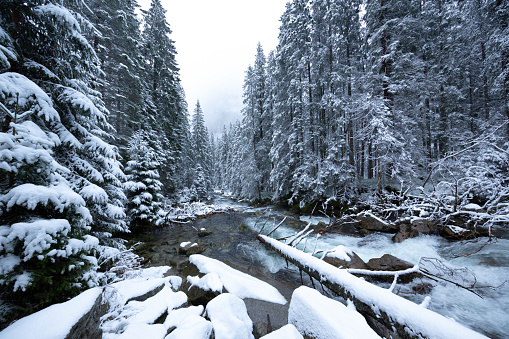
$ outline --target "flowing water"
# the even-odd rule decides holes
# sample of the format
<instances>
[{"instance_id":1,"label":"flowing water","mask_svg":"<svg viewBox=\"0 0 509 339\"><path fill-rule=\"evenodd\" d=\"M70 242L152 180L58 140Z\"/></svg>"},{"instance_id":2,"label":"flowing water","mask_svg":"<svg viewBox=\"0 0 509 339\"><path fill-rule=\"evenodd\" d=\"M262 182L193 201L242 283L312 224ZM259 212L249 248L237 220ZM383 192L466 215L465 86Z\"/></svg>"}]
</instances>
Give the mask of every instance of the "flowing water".
<instances>
[{"instance_id":1,"label":"flowing water","mask_svg":"<svg viewBox=\"0 0 509 339\"><path fill-rule=\"evenodd\" d=\"M482 238L472 242L449 242L437 236L421 236L396 244L392 242L391 235L376 233L361 238L336 234L326 234L319 236L312 234L298 246L307 251L331 249L342 244L356 253L366 262L372 258L378 258L385 254L390 254L416 265L420 261L430 271L466 286L470 286L475 283L473 290L482 296L450 283L425 279L415 282L411 285L400 285L395 291L402 296L419 303L424 299L424 295L412 293L412 286L425 282L433 286L428 294L431 298L430 309L493 338L509 338L509 260L509 240L499 239L495 242L485 245L488 240ZM204 246L205 250L203 254L220 260L231 266L275 285L288 300L292 290L302 282L296 267L288 266L285 260L259 243L251 230L267 233L286 217L285 222L272 234L276 238L290 236L308 223L328 222L325 217L300 217L290 216L282 209L273 206L256 208L252 208L249 204L236 202L223 196L217 196L213 204L220 206L229 206L240 212L216 215L195 221L193 225L197 228L203 227L215 231L212 235L197 239L195 230L187 225L165 229L155 232L148 244L152 264L178 265L179 256L175 255L179 243L185 241L196 241Z\"/></svg>"}]
</instances>

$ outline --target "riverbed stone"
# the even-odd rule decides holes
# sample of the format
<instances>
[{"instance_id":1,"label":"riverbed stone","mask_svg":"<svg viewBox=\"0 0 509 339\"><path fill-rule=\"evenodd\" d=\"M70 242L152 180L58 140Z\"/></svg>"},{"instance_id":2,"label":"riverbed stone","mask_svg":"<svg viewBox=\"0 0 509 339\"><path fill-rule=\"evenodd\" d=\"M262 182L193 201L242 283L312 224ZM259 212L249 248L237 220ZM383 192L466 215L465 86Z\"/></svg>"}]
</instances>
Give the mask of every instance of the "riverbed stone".
<instances>
[{"instance_id":1,"label":"riverbed stone","mask_svg":"<svg viewBox=\"0 0 509 339\"><path fill-rule=\"evenodd\" d=\"M208 302L215 298L217 296L223 292L215 291L205 290L195 285L188 287L188 289L184 291L188 298L189 303L195 306L201 305L206 306Z\"/></svg>"},{"instance_id":2,"label":"riverbed stone","mask_svg":"<svg viewBox=\"0 0 509 339\"><path fill-rule=\"evenodd\" d=\"M214 232L213 231L205 228L200 228L198 231L198 236L201 237L205 237L210 235Z\"/></svg>"},{"instance_id":3,"label":"riverbed stone","mask_svg":"<svg viewBox=\"0 0 509 339\"><path fill-rule=\"evenodd\" d=\"M205 248L201 245L197 243L193 243L190 242L183 244L182 243L179 247L179 253L188 256L195 254L199 254L205 251Z\"/></svg>"},{"instance_id":4,"label":"riverbed stone","mask_svg":"<svg viewBox=\"0 0 509 339\"><path fill-rule=\"evenodd\" d=\"M389 254L385 254L379 258L374 258L370 259L366 265L370 270L379 271L396 271L405 270L413 267L414 265L406 261Z\"/></svg>"},{"instance_id":5,"label":"riverbed stone","mask_svg":"<svg viewBox=\"0 0 509 339\"><path fill-rule=\"evenodd\" d=\"M336 267L343 268L362 269L366 269L368 268L365 262L354 252L351 253L353 254L346 254L350 257L350 261L348 261L338 258L330 256L325 256L324 261Z\"/></svg>"},{"instance_id":6,"label":"riverbed stone","mask_svg":"<svg viewBox=\"0 0 509 339\"><path fill-rule=\"evenodd\" d=\"M393 236L392 240L397 243L399 243L407 239L416 237L420 235L438 234L438 224L436 221L424 218L412 217L410 218L405 218L397 220L394 224L398 227L398 232Z\"/></svg>"},{"instance_id":7,"label":"riverbed stone","mask_svg":"<svg viewBox=\"0 0 509 339\"><path fill-rule=\"evenodd\" d=\"M363 212L357 215L356 219L359 223L356 226L361 229L372 231L384 232L393 233L397 232L399 228L395 225L387 222L383 220L369 212Z\"/></svg>"}]
</instances>

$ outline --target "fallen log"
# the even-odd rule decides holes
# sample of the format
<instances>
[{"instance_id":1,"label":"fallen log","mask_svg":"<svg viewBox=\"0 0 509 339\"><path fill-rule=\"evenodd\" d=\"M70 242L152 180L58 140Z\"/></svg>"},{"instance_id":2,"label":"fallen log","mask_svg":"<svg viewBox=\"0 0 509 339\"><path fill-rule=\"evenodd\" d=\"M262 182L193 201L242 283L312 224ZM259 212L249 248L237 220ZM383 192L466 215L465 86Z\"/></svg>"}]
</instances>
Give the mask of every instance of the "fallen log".
<instances>
[{"instance_id":1,"label":"fallen log","mask_svg":"<svg viewBox=\"0 0 509 339\"><path fill-rule=\"evenodd\" d=\"M401 338L488 338L483 335L465 327L441 315L394 294L389 290L374 285L349 273L344 269L337 268L315 257L267 236L257 234L258 240L281 255L287 260L331 290L331 291L347 300L351 300L359 312L370 317L378 322Z\"/></svg>"}]
</instances>

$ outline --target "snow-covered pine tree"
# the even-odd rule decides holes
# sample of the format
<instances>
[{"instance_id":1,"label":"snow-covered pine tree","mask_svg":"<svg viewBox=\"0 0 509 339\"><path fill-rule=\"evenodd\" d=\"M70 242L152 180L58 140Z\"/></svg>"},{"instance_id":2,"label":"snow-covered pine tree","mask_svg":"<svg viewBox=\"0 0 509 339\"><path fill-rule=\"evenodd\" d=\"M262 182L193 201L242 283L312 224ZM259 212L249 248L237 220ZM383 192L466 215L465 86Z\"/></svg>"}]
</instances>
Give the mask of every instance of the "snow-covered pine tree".
<instances>
[{"instance_id":1,"label":"snow-covered pine tree","mask_svg":"<svg viewBox=\"0 0 509 339\"><path fill-rule=\"evenodd\" d=\"M0 232L0 282L6 292L3 296L4 300L21 306L24 311L33 307L64 300L80 291L97 283L96 271L97 262L93 254L98 245L98 239L89 235L92 218L83 198L71 189L70 184L62 175L71 172L55 160L53 149L61 143L60 137L52 131L63 128L59 116L49 96L36 84L21 74L13 72L3 72L0 76L0 110L4 122L0 136ZM0 33L7 34L1 27ZM12 57L11 61L18 61Z\"/></svg>"},{"instance_id":2,"label":"snow-covered pine tree","mask_svg":"<svg viewBox=\"0 0 509 339\"><path fill-rule=\"evenodd\" d=\"M143 129L153 131L153 136L160 141L155 144L160 146L155 149L159 154L161 163L161 179L165 195L170 196L174 194L178 185L177 178L177 166L182 155L182 146L181 141L187 132L187 107L183 104L185 96L180 82L178 66L175 59L176 51L173 40L168 37L172 32L165 18L166 11L159 0L152 0L150 9L144 12L143 49L145 72L144 77L148 87L149 94L153 107L146 116L147 120L143 122Z\"/></svg>"},{"instance_id":3,"label":"snow-covered pine tree","mask_svg":"<svg viewBox=\"0 0 509 339\"><path fill-rule=\"evenodd\" d=\"M140 28L140 22L135 11L139 7L136 0L93 0L88 2L88 6L93 12L84 10L89 16L96 30L90 33L96 51L101 63L101 68L104 73L104 78L100 88L104 97L105 105L109 112L109 121L116 129L116 144L125 147L133 131L139 129L147 112L147 87L143 79L143 69L142 42Z\"/></svg>"},{"instance_id":4,"label":"snow-covered pine tree","mask_svg":"<svg viewBox=\"0 0 509 339\"><path fill-rule=\"evenodd\" d=\"M128 180L125 184L128 200L128 215L130 222L131 230L136 231L142 229L160 225L162 221L162 201L163 197L161 193L162 188L162 184L159 178L159 169L161 166L155 151L150 145L148 140L149 136L145 131L139 131L134 133L129 141L127 150L128 158L127 166L125 170Z\"/></svg>"},{"instance_id":5,"label":"snow-covered pine tree","mask_svg":"<svg viewBox=\"0 0 509 339\"><path fill-rule=\"evenodd\" d=\"M212 189L211 179L212 175L211 149L208 132L205 123L202 109L199 101L197 101L192 120L191 143L192 141L192 156L194 172L193 179L193 185L196 190L198 200L204 200L208 199Z\"/></svg>"}]
</instances>

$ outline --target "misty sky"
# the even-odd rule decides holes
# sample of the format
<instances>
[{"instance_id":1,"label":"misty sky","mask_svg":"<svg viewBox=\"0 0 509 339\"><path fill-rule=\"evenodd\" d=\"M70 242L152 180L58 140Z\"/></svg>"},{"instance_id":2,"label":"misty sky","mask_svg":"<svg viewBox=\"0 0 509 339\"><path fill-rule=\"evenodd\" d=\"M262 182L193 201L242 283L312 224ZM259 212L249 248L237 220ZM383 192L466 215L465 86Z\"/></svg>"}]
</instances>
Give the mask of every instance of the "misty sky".
<instances>
[{"instance_id":1,"label":"misty sky","mask_svg":"<svg viewBox=\"0 0 509 339\"><path fill-rule=\"evenodd\" d=\"M198 98L203 109L207 125L210 131L216 133L220 131L222 126L241 117L240 112L242 108L242 87L246 70L249 65L254 63L257 43L261 42L266 55L276 47L280 24L279 20L284 11L287 0L160 0L167 11L167 19L173 32L171 37L175 42L182 83L185 90L190 113L192 114ZM138 0L143 9L147 9L150 5L151 0Z\"/></svg>"}]
</instances>

